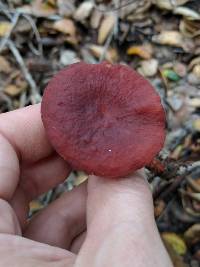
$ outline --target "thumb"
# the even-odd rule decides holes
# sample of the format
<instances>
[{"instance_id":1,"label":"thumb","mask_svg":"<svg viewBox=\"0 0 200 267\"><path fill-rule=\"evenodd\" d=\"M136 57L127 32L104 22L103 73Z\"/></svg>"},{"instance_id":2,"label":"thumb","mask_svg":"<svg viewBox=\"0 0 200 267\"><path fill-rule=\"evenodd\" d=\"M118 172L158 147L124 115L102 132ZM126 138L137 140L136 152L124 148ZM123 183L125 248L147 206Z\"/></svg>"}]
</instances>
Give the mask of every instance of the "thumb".
<instances>
[{"instance_id":1,"label":"thumb","mask_svg":"<svg viewBox=\"0 0 200 267\"><path fill-rule=\"evenodd\" d=\"M141 170L136 173L126 178L116 179L111 179L93 176L92 175L88 181L88 210L87 215L88 223L88 227L93 224L98 225L103 223L104 227L111 227L114 225L124 223L130 223L131 225L147 223L148 225L154 223L153 206L152 196L148 182L144 179L144 172Z\"/></svg>"},{"instance_id":2,"label":"thumb","mask_svg":"<svg viewBox=\"0 0 200 267\"><path fill-rule=\"evenodd\" d=\"M148 185L141 170L133 175L126 178L118 179L108 179L100 177L91 176L88 181L87 220L87 234L86 239L80 251L79 257L77 258L76 267L95 266L93 267L105 266L103 267L112 266L119 267L124 266L128 267L139 266L152 267L157 266L172 267L170 260L162 243L154 221L152 196Z\"/></svg>"}]
</instances>

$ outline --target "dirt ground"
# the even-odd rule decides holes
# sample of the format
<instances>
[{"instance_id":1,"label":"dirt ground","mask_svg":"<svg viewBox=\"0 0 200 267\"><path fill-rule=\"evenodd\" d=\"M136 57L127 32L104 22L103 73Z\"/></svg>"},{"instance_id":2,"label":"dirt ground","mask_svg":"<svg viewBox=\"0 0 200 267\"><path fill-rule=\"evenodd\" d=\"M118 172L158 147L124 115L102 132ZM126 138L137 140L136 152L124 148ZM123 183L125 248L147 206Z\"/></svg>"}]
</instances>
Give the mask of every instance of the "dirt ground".
<instances>
[{"instance_id":1,"label":"dirt ground","mask_svg":"<svg viewBox=\"0 0 200 267\"><path fill-rule=\"evenodd\" d=\"M198 267L200 260L200 0L90 0L86 1L70 0L0 0L0 113L9 111L40 102L45 87L50 79L57 71L65 66L82 60L91 63L96 63L106 60L112 63L120 63L127 64L135 69L151 82L160 95L166 111L167 121L167 135L165 147L153 164L147 173L154 197L156 221L162 237L172 259L175 267L181 267L185 266ZM30 216L53 200L64 191L76 186L86 179L87 175L81 172L71 174L66 182L30 204Z\"/></svg>"}]
</instances>

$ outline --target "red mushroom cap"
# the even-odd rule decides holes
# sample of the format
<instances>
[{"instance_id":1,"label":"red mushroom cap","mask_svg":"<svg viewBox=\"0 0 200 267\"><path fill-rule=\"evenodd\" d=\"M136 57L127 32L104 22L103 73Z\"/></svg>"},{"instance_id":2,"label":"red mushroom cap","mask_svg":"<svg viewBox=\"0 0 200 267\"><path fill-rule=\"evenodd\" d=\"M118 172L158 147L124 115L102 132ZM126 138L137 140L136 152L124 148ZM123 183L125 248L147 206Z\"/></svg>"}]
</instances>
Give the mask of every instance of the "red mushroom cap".
<instances>
[{"instance_id":1,"label":"red mushroom cap","mask_svg":"<svg viewBox=\"0 0 200 267\"><path fill-rule=\"evenodd\" d=\"M49 139L55 149L74 169L81 170L91 174L108 177L123 177L144 166L150 163L157 153L162 149L165 137L165 114L159 96L149 82L129 67L124 65L113 65L106 62L99 64L95 64L77 63L65 68L52 78L45 91L42 103L42 119Z\"/></svg>"}]
</instances>

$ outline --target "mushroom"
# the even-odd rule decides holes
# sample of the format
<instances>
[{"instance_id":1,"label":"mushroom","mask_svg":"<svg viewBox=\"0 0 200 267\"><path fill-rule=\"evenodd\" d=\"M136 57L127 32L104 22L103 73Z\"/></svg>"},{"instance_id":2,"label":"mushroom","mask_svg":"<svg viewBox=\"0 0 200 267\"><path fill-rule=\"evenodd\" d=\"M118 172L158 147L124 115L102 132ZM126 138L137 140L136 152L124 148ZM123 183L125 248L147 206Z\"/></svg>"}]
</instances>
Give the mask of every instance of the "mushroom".
<instances>
[{"instance_id":1,"label":"mushroom","mask_svg":"<svg viewBox=\"0 0 200 267\"><path fill-rule=\"evenodd\" d=\"M149 164L163 147L165 136L165 113L159 96L149 82L128 66L117 64L113 65L107 62L99 64L89 64L80 62L63 69L51 79L44 93L41 107L42 119L48 137L55 150L71 165L73 169L82 170L89 174L113 178L123 177Z\"/></svg>"}]
</instances>

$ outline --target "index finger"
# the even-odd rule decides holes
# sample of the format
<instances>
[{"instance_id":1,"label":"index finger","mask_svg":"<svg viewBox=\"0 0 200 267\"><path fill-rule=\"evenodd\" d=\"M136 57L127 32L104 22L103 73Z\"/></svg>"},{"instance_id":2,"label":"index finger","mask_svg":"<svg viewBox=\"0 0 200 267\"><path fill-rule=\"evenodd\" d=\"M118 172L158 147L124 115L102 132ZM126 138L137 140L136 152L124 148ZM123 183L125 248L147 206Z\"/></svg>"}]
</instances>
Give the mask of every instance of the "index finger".
<instances>
[{"instance_id":1,"label":"index finger","mask_svg":"<svg viewBox=\"0 0 200 267\"><path fill-rule=\"evenodd\" d=\"M46 164L51 161L54 151L47 139L44 128L42 124L40 113L40 105L36 105L28 107L19 110L6 113L0 115L0 198L7 199L11 198L19 182L20 166L28 166L29 176L26 172L26 180L30 182L42 187L42 193L45 189L47 190L56 184L61 180L58 174L61 173L62 179L69 173L70 169L68 165L63 163L64 160L56 160L57 163L50 167L55 169L52 173L55 177L55 178L47 180L45 176L49 176L49 169ZM30 175L30 171L33 170L34 176ZM30 168L35 165L34 169ZM50 159L45 161L42 159ZM44 164L44 168L41 168ZM46 169L46 175L44 175ZM43 179L40 179L41 175Z\"/></svg>"}]
</instances>

